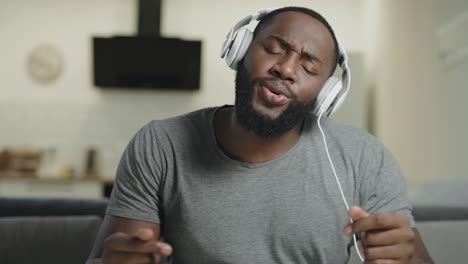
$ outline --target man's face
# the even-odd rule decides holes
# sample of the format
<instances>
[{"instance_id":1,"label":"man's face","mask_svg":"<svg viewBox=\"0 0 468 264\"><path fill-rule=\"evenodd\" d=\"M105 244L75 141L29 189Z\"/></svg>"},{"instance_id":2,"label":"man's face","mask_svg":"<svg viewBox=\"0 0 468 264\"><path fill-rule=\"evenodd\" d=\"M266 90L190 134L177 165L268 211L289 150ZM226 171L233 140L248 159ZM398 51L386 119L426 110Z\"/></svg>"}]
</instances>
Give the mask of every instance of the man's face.
<instances>
[{"instance_id":1,"label":"man's face","mask_svg":"<svg viewBox=\"0 0 468 264\"><path fill-rule=\"evenodd\" d=\"M323 24L309 15L298 12L286 12L275 15L271 24L267 26L257 34L249 48L244 60L240 62L236 78L236 114L241 124L246 128L255 132L259 137L272 137L280 135L288 131L298 124L313 107L318 93L330 74L332 67L334 55L334 44L331 34Z\"/></svg>"}]
</instances>

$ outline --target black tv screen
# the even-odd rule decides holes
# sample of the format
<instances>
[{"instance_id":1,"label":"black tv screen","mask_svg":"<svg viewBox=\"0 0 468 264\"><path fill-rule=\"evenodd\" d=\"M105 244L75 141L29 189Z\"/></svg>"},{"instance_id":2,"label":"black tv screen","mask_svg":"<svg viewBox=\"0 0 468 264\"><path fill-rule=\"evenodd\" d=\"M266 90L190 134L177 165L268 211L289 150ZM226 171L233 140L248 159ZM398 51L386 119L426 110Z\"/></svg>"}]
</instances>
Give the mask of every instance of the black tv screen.
<instances>
[{"instance_id":1,"label":"black tv screen","mask_svg":"<svg viewBox=\"0 0 468 264\"><path fill-rule=\"evenodd\" d=\"M108 38L98 37L93 37L94 77L94 84L99 87L106 88L118 88L185 89L199 89L200 81L201 42L176 39L153 37L139 37L112 37Z\"/></svg>"}]
</instances>

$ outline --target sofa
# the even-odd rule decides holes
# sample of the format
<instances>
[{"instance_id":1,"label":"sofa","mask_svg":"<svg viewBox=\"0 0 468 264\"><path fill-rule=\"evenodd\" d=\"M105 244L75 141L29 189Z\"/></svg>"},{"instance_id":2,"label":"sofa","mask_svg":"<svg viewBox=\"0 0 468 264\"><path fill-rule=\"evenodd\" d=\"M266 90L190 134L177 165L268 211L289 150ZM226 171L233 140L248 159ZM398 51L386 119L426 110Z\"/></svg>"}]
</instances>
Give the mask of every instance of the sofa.
<instances>
[{"instance_id":1,"label":"sofa","mask_svg":"<svg viewBox=\"0 0 468 264\"><path fill-rule=\"evenodd\" d=\"M417 227L423 239L428 250L436 263L445 263L449 264L468 263L468 243L465 242L468 237L468 192L466 191L468 186L468 177L461 177L459 178L450 178L429 182L413 187L409 189L409 198L413 205L413 214L416 220Z\"/></svg>"},{"instance_id":2,"label":"sofa","mask_svg":"<svg viewBox=\"0 0 468 264\"><path fill-rule=\"evenodd\" d=\"M0 264L23 264L27 263L46 264L62 263L73 264L84 264L89 254L107 206L107 200L48 199L14 198L0 198Z\"/></svg>"},{"instance_id":3,"label":"sofa","mask_svg":"<svg viewBox=\"0 0 468 264\"><path fill-rule=\"evenodd\" d=\"M55 264L53 263L81 264L85 262L89 254L106 209L108 200L90 200L11 198L0 198L0 263L5 264L42 263ZM436 263L452 264L468 263L468 244L464 242L468 234L468 201L464 203L456 199L457 203L450 203L454 199L449 199L444 203L433 204L427 203L428 199L420 197L420 201L411 195L414 204L413 213L420 233L431 255ZM350 263L360 263L353 248ZM420 193L430 196L432 191L428 191Z\"/></svg>"}]
</instances>

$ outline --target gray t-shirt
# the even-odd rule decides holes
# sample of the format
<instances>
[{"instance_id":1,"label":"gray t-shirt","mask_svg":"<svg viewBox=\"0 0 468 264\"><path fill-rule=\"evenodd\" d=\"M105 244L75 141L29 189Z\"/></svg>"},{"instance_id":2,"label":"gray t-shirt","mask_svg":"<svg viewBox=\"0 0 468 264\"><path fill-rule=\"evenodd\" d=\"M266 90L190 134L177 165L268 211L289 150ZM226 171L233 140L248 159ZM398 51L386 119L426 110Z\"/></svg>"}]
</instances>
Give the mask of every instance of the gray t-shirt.
<instances>
[{"instance_id":1,"label":"gray t-shirt","mask_svg":"<svg viewBox=\"0 0 468 264\"><path fill-rule=\"evenodd\" d=\"M314 115L307 119L299 140L288 152L273 160L258 164L247 164L231 159L218 146L214 135L213 118L216 108L207 108L181 116L159 121L153 121L141 129L131 141L125 151L119 165L114 188L107 213L111 215L161 224L161 236L174 247L173 263L296 263L344 263L348 261L352 239L343 234L343 228L348 222L347 212L325 152L324 145ZM382 144L366 132L345 126L325 118L321 122L327 138L329 150L349 205L360 205L370 213L383 212L397 212L407 215L412 225L414 224L404 182L397 162Z\"/></svg>"}]
</instances>

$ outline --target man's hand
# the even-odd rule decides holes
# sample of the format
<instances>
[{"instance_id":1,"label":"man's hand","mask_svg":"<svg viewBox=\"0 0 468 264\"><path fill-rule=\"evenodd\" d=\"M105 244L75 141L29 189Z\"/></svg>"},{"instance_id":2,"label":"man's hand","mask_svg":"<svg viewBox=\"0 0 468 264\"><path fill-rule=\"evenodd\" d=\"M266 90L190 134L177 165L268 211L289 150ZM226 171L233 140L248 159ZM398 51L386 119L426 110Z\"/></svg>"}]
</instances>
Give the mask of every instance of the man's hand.
<instances>
[{"instance_id":1,"label":"man's hand","mask_svg":"<svg viewBox=\"0 0 468 264\"><path fill-rule=\"evenodd\" d=\"M149 264L160 263L161 256L169 256L172 252L172 248L169 244L155 240L154 233L151 229L145 228L139 230L133 235L129 235L120 232L110 235L104 242L104 247L102 259L102 264L114 264L123 263L127 264L136 263L147 263Z\"/></svg>"},{"instance_id":2,"label":"man's hand","mask_svg":"<svg viewBox=\"0 0 468 264\"><path fill-rule=\"evenodd\" d=\"M349 210L349 216L353 219L354 223L350 224L345 227L345 234L350 235L363 233L361 237L366 264L378 264L383 263L387 264L400 263L409 263L414 252L414 241L415 235L410 225L408 220L405 216L395 213L384 213L371 215L361 208L353 205Z\"/></svg>"}]
</instances>

